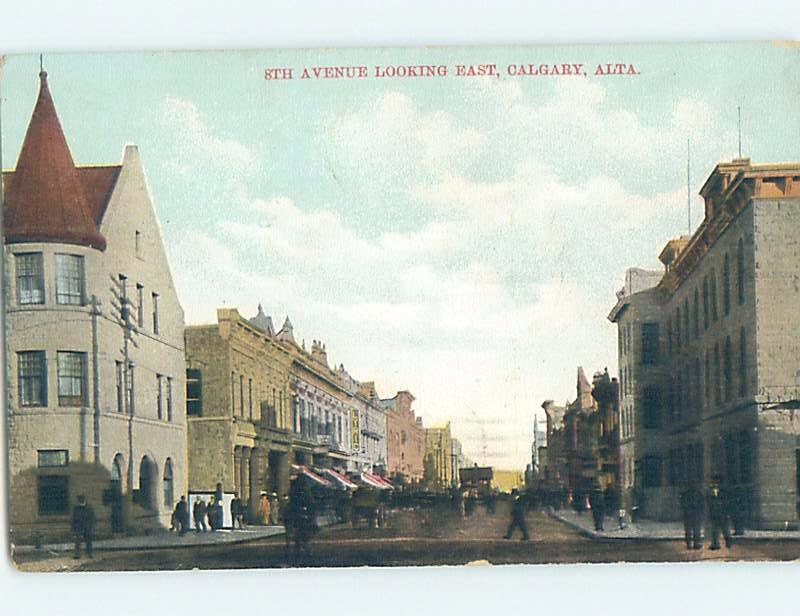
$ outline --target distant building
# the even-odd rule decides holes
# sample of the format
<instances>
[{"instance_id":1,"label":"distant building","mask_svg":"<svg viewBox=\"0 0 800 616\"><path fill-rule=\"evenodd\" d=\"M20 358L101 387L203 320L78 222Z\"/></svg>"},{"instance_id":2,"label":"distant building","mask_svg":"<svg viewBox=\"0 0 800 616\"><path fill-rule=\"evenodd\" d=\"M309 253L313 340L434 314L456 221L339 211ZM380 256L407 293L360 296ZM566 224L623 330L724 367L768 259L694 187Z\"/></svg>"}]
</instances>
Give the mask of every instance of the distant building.
<instances>
[{"instance_id":1,"label":"distant building","mask_svg":"<svg viewBox=\"0 0 800 616\"><path fill-rule=\"evenodd\" d=\"M15 542L28 540L36 533L46 541L70 535L70 513L79 495L85 495L97 516L98 535L169 525L171 510L186 488L185 367L183 341L183 313L175 291L156 216L136 146L125 146L121 165L75 166L50 93L45 71L40 72L40 90L15 170L3 172L5 286L8 437L10 482L10 520Z\"/></svg>"},{"instance_id":2,"label":"distant building","mask_svg":"<svg viewBox=\"0 0 800 616\"><path fill-rule=\"evenodd\" d=\"M580 366L577 372L576 399L562 407L556 407L550 399L541 404L547 416L547 446L543 452L541 487L550 490L571 493L574 500L580 504L584 501L593 487L597 485L613 494L618 493L620 484L619 467L619 387L616 379L610 377L607 371L595 373L590 384L583 370Z\"/></svg>"},{"instance_id":3,"label":"distant building","mask_svg":"<svg viewBox=\"0 0 800 616\"><path fill-rule=\"evenodd\" d=\"M745 511L750 525L775 529L797 523L800 509L800 424L796 409L800 407L800 338L795 333L800 326L800 258L797 229L800 222L800 163L755 165L746 158L717 165L699 192L705 200L705 217L693 235L670 240L660 255L665 272L643 276L635 286L630 272L609 319L618 324L620 365L622 373L622 462L625 487L645 515L659 519L678 519L681 491L689 484L703 485L717 477Z\"/></svg>"},{"instance_id":4,"label":"distant building","mask_svg":"<svg viewBox=\"0 0 800 616\"><path fill-rule=\"evenodd\" d=\"M525 485L525 473L521 470L493 469L493 473L492 484L493 488L502 492L511 492L514 488L522 489Z\"/></svg>"},{"instance_id":5,"label":"distant building","mask_svg":"<svg viewBox=\"0 0 800 616\"><path fill-rule=\"evenodd\" d=\"M423 479L424 469L425 436L421 417L416 417L412 407L414 396L408 391L399 391L393 398L381 400L381 404L387 411L387 452L388 474L400 484L417 484Z\"/></svg>"},{"instance_id":6,"label":"distant building","mask_svg":"<svg viewBox=\"0 0 800 616\"><path fill-rule=\"evenodd\" d=\"M443 425L425 428L425 442L424 475L425 482L428 487L436 489L446 489L454 485L456 481L456 473L458 461L453 441L450 422Z\"/></svg>"}]
</instances>

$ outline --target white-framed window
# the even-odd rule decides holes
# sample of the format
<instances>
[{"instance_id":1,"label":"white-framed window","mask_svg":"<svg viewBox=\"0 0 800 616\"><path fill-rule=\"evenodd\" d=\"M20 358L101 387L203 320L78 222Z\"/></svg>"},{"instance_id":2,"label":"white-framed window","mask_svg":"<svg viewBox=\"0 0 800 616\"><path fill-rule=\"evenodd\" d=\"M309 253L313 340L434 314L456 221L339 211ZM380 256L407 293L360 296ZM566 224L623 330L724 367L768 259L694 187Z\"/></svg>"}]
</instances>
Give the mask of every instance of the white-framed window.
<instances>
[{"instance_id":1,"label":"white-framed window","mask_svg":"<svg viewBox=\"0 0 800 616\"><path fill-rule=\"evenodd\" d=\"M84 406L87 401L87 385L86 354L81 352L65 351L58 351L57 356L58 388L59 406Z\"/></svg>"},{"instance_id":2,"label":"white-framed window","mask_svg":"<svg viewBox=\"0 0 800 616\"><path fill-rule=\"evenodd\" d=\"M43 262L42 253L20 253L15 255L17 298L19 304L40 304L44 303L44 283Z\"/></svg>"},{"instance_id":3,"label":"white-framed window","mask_svg":"<svg viewBox=\"0 0 800 616\"><path fill-rule=\"evenodd\" d=\"M83 305L85 302L85 293L84 260L83 256L67 254L55 254L56 272L56 301L58 304L73 305Z\"/></svg>"},{"instance_id":4,"label":"white-framed window","mask_svg":"<svg viewBox=\"0 0 800 616\"><path fill-rule=\"evenodd\" d=\"M46 360L45 351L26 351L17 353L18 363L18 385L19 405L23 407L36 407L47 406L47 383Z\"/></svg>"}]
</instances>

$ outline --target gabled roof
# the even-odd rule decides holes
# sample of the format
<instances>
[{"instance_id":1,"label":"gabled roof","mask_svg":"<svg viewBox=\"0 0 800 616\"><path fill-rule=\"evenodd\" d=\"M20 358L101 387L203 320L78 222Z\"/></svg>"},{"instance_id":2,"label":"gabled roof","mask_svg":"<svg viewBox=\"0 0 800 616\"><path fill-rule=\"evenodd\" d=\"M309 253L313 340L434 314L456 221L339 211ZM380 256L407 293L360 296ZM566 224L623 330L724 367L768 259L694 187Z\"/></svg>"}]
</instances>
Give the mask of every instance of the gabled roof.
<instances>
[{"instance_id":1,"label":"gabled roof","mask_svg":"<svg viewBox=\"0 0 800 616\"><path fill-rule=\"evenodd\" d=\"M76 168L52 100L47 81L47 72L41 71L40 76L40 90L22 146L16 168L13 172L2 174L5 187L4 220L5 243L42 241L76 244L104 250L107 242L98 229L119 171L119 167L98 167Z\"/></svg>"}]
</instances>

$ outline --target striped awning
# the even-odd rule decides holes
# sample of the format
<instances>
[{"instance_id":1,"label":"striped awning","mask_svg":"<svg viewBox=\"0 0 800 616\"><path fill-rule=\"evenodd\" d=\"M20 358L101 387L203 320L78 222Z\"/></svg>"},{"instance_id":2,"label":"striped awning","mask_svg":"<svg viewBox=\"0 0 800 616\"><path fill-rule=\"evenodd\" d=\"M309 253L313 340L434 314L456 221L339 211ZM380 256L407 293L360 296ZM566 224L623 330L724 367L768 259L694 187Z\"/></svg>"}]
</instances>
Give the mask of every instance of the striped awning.
<instances>
[{"instance_id":1,"label":"striped awning","mask_svg":"<svg viewBox=\"0 0 800 616\"><path fill-rule=\"evenodd\" d=\"M343 487L349 489L354 489L358 488L358 485L349 479L343 474L336 471L332 469L325 469L324 473L330 477Z\"/></svg>"},{"instance_id":2,"label":"striped awning","mask_svg":"<svg viewBox=\"0 0 800 616\"><path fill-rule=\"evenodd\" d=\"M379 476L374 474L363 471L360 475L361 479L367 486L382 490L393 489L392 484L387 481Z\"/></svg>"},{"instance_id":3,"label":"striped awning","mask_svg":"<svg viewBox=\"0 0 800 616\"><path fill-rule=\"evenodd\" d=\"M326 487L331 487L331 482L316 473L306 466L302 465L297 465L293 464L292 469L298 473L306 476L320 485Z\"/></svg>"}]
</instances>

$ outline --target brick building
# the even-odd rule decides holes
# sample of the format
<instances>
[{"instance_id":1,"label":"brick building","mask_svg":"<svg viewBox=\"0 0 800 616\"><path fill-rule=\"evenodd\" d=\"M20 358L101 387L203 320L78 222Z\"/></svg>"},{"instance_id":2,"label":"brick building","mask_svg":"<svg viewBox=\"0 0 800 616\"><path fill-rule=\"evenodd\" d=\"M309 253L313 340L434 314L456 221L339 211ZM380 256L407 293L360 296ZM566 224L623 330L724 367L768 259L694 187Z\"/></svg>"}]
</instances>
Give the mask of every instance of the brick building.
<instances>
[{"instance_id":1,"label":"brick building","mask_svg":"<svg viewBox=\"0 0 800 616\"><path fill-rule=\"evenodd\" d=\"M665 269L656 282L652 276L639 288L623 289L609 318L618 325L622 391L623 457L624 474L645 515L659 519L678 519L680 491L688 484L704 484L716 476L746 509L751 525L775 528L798 522L800 477L800 419L796 414L800 392L800 339L795 333L800 325L800 256L796 229L800 220L800 163L753 165L748 158L718 164L699 192L705 200L705 218L692 236L671 240L659 256Z\"/></svg>"},{"instance_id":2,"label":"brick building","mask_svg":"<svg viewBox=\"0 0 800 616\"><path fill-rule=\"evenodd\" d=\"M409 391L399 391L393 398L381 400L381 405L387 410L387 459L389 476L396 479L399 484L417 484L423 479L424 469L425 435L421 417L416 417L412 407L414 396Z\"/></svg>"},{"instance_id":3,"label":"brick building","mask_svg":"<svg viewBox=\"0 0 800 616\"><path fill-rule=\"evenodd\" d=\"M11 526L15 541L26 541L35 533L47 540L70 535L70 512L78 495L84 495L97 514L97 534L169 525L171 509L186 489L185 374L182 309L177 297L137 147L125 146L121 165L75 166L50 93L46 72L40 72L40 90L15 170L3 172L4 212L5 303L7 322L6 354Z\"/></svg>"},{"instance_id":4,"label":"brick building","mask_svg":"<svg viewBox=\"0 0 800 616\"><path fill-rule=\"evenodd\" d=\"M617 380L610 377L607 370L595 373L590 384L583 369L578 367L576 383L576 399L562 407L555 406L550 399L541 404L547 416L547 446L542 448L541 471L541 486L547 490L571 493L576 503L583 503L593 487L598 484L610 494L617 494L620 486L619 439L619 386Z\"/></svg>"}]
</instances>

